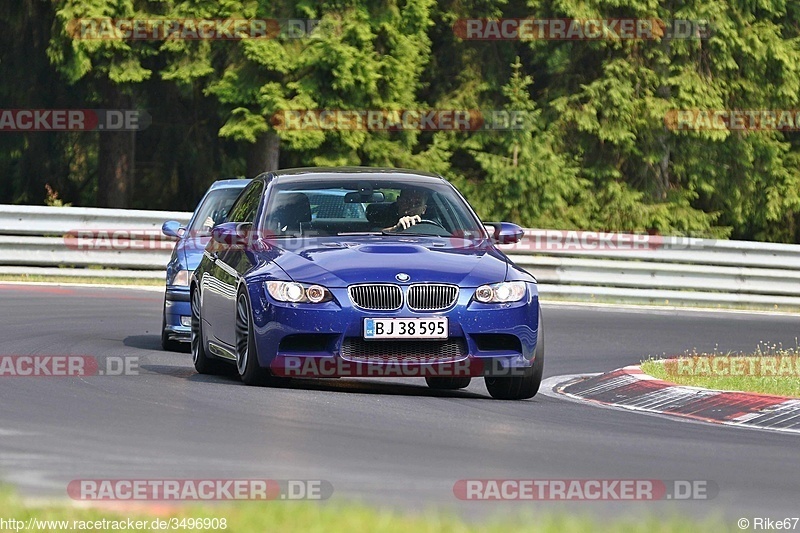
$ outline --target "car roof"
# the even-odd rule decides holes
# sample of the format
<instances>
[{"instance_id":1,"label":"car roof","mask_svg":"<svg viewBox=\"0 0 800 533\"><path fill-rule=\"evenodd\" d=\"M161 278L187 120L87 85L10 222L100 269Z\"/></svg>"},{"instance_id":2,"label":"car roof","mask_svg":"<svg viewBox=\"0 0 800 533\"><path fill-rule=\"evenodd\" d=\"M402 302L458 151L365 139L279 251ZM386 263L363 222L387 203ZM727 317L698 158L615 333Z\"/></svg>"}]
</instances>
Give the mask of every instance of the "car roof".
<instances>
[{"instance_id":1,"label":"car roof","mask_svg":"<svg viewBox=\"0 0 800 533\"><path fill-rule=\"evenodd\" d=\"M242 188L252 181L251 179L221 179L223 180L218 180L212 183L208 190L210 191L213 190L235 188Z\"/></svg>"},{"instance_id":2,"label":"car roof","mask_svg":"<svg viewBox=\"0 0 800 533\"><path fill-rule=\"evenodd\" d=\"M279 170L261 175L266 179L278 180L282 183L290 183L316 179L368 179L372 181L386 181L419 182L444 181L442 177L434 173L400 168L368 167L308 167Z\"/></svg>"}]
</instances>

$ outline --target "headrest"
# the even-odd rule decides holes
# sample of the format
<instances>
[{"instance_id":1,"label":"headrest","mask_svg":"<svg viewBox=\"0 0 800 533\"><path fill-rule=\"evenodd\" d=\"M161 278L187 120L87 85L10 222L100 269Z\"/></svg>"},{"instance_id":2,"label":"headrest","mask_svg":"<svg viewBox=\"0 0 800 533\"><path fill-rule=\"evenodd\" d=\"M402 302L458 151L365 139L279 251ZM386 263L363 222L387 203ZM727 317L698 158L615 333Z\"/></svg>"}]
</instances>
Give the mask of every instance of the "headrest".
<instances>
[{"instance_id":1,"label":"headrest","mask_svg":"<svg viewBox=\"0 0 800 533\"><path fill-rule=\"evenodd\" d=\"M277 196L272 218L278 221L279 228L293 228L298 227L300 223L310 222L312 220L310 203L308 197L302 193L283 193Z\"/></svg>"},{"instance_id":2,"label":"headrest","mask_svg":"<svg viewBox=\"0 0 800 533\"><path fill-rule=\"evenodd\" d=\"M398 221L397 209L395 203L374 203L368 205L365 212L366 217L369 222L377 226L386 227L393 225Z\"/></svg>"}]
</instances>

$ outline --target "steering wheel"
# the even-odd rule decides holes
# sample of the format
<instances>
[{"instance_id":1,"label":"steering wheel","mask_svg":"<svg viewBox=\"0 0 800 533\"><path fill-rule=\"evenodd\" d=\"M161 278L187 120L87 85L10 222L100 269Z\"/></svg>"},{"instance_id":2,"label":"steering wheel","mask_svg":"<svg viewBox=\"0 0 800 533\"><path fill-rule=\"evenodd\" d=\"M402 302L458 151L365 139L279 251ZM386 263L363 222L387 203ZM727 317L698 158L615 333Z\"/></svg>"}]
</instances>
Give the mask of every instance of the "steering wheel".
<instances>
[{"instance_id":1,"label":"steering wheel","mask_svg":"<svg viewBox=\"0 0 800 533\"><path fill-rule=\"evenodd\" d=\"M439 222L431 219L422 219L416 224L421 224L425 223L437 226L441 228L442 229L446 230L443 225Z\"/></svg>"},{"instance_id":2,"label":"steering wheel","mask_svg":"<svg viewBox=\"0 0 800 533\"><path fill-rule=\"evenodd\" d=\"M405 234L406 233L410 234L414 234L414 229L419 227L422 224L427 224L435 226L442 229L448 236L451 233L439 222L435 220L427 219L422 219L413 225L408 227L408 228L396 230L397 233Z\"/></svg>"}]
</instances>

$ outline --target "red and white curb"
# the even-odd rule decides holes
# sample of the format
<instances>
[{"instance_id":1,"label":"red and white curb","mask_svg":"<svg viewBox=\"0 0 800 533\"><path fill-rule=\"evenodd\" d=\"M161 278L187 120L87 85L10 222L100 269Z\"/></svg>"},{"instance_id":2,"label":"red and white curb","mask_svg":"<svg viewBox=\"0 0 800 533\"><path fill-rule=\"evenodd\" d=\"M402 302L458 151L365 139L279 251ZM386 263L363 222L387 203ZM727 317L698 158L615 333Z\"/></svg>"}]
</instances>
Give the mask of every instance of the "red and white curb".
<instances>
[{"instance_id":1,"label":"red and white curb","mask_svg":"<svg viewBox=\"0 0 800 533\"><path fill-rule=\"evenodd\" d=\"M671 416L722 425L800 434L800 399L761 394L715 390L679 385L661 380L642 372L640 366L634 365L601 374L586 376L566 376L548 379L554 392L575 400L634 411Z\"/></svg>"}]
</instances>

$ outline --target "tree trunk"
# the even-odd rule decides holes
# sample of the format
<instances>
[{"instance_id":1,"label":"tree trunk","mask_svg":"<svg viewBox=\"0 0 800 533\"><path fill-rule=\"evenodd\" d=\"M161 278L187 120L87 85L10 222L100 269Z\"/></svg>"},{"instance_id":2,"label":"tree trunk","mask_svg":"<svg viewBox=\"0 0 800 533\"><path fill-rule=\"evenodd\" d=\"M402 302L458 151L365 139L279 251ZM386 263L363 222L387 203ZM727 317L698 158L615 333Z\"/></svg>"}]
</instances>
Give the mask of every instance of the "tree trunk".
<instances>
[{"instance_id":1,"label":"tree trunk","mask_svg":"<svg viewBox=\"0 0 800 533\"><path fill-rule=\"evenodd\" d=\"M100 131L99 137L98 172L97 203L99 207L125 208L129 206L132 194L135 151L135 132L131 131L116 132ZM107 109L130 109L132 99L121 92L120 88L109 82L104 87L104 99Z\"/></svg>"},{"instance_id":2,"label":"tree trunk","mask_svg":"<svg viewBox=\"0 0 800 533\"><path fill-rule=\"evenodd\" d=\"M671 149L666 135L661 135L659 141L664 151L659 163L659 194L661 200L666 200L668 191L670 186L670 168L669 168L671 153Z\"/></svg>"},{"instance_id":3,"label":"tree trunk","mask_svg":"<svg viewBox=\"0 0 800 533\"><path fill-rule=\"evenodd\" d=\"M246 173L247 177L254 177L263 172L275 170L279 169L280 139L276 133L272 132L265 132L260 135L254 144L250 146L247 158L247 169Z\"/></svg>"}]
</instances>

